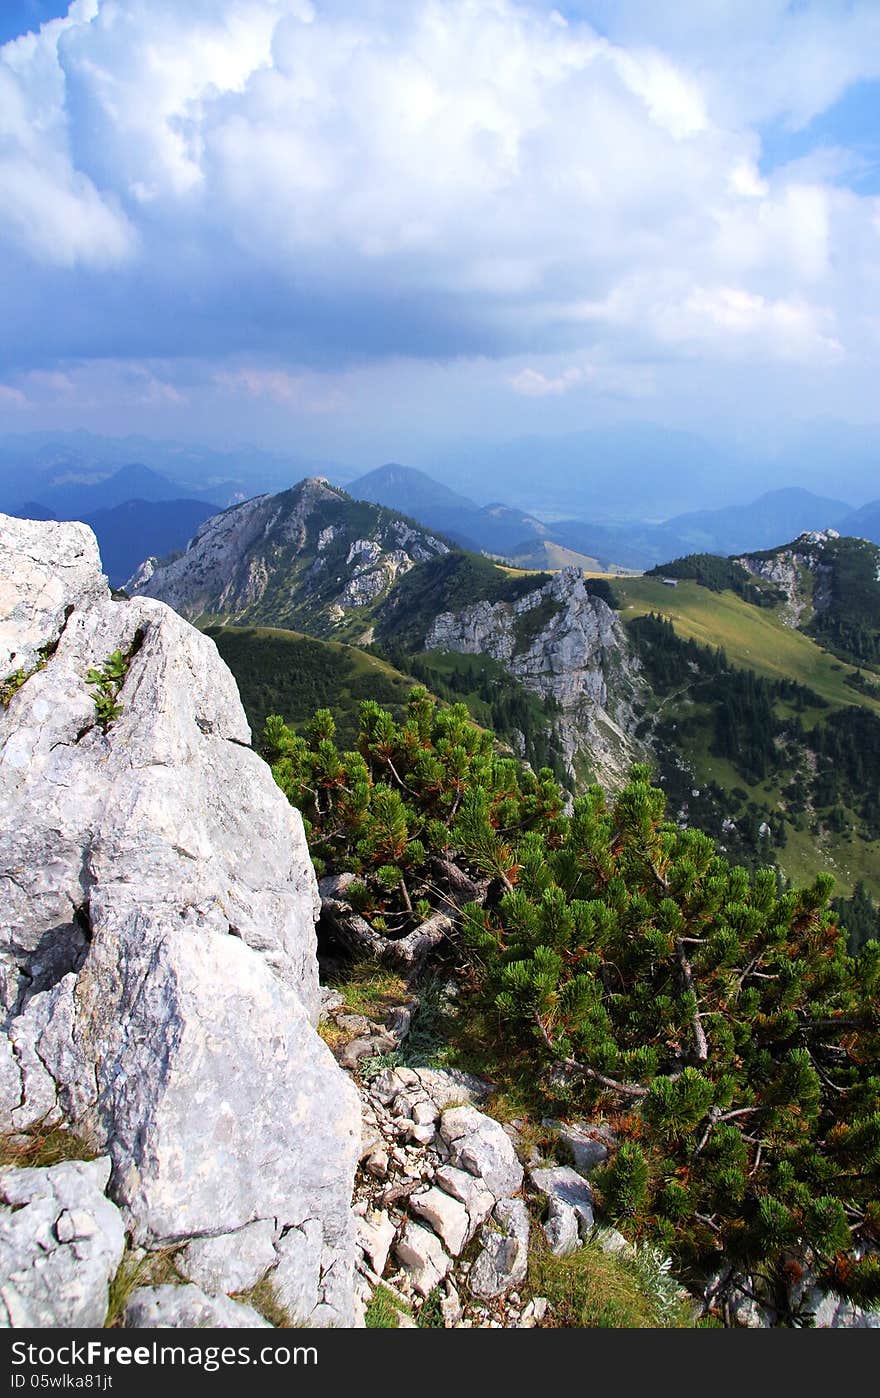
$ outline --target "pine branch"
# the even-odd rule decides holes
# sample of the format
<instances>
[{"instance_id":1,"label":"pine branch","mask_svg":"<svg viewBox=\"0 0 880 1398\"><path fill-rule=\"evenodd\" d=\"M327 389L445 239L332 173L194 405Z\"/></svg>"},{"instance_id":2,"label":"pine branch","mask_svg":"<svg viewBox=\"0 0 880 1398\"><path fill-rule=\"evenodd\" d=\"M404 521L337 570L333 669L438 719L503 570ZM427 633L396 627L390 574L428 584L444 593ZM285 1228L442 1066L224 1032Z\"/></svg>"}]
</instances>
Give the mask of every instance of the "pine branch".
<instances>
[{"instance_id":1,"label":"pine branch","mask_svg":"<svg viewBox=\"0 0 880 1398\"><path fill-rule=\"evenodd\" d=\"M406 784L398 773L390 756L386 756L384 759L392 774L399 786L411 796L418 800L418 793Z\"/></svg>"},{"instance_id":2,"label":"pine branch","mask_svg":"<svg viewBox=\"0 0 880 1398\"><path fill-rule=\"evenodd\" d=\"M713 1130L719 1123L740 1117L753 1114L763 1109L756 1107L741 1108L726 1112L722 1112L717 1106L712 1106L708 1114L709 1120L702 1137L694 1152L695 1156L700 1154L706 1145Z\"/></svg>"},{"instance_id":3,"label":"pine branch","mask_svg":"<svg viewBox=\"0 0 880 1398\"><path fill-rule=\"evenodd\" d=\"M406 883L405 879L402 875L399 882L399 887L405 906L407 912L411 917L413 913L413 907Z\"/></svg>"},{"instance_id":4,"label":"pine branch","mask_svg":"<svg viewBox=\"0 0 880 1398\"><path fill-rule=\"evenodd\" d=\"M675 942L676 955L686 990L696 998L692 968L681 939L676 937ZM708 1042L702 1026L699 1009L696 1009L692 1021L695 1043L695 1055L698 1062L703 1063L708 1060Z\"/></svg>"},{"instance_id":5,"label":"pine branch","mask_svg":"<svg viewBox=\"0 0 880 1398\"><path fill-rule=\"evenodd\" d=\"M648 1095L648 1089L635 1084L624 1083L606 1076L571 1057L560 1053L551 1039L538 1013L535 1012L534 1018L542 1039L553 1056L565 1067L572 1071L583 1075L612 1091L634 1098L641 1099Z\"/></svg>"}]
</instances>

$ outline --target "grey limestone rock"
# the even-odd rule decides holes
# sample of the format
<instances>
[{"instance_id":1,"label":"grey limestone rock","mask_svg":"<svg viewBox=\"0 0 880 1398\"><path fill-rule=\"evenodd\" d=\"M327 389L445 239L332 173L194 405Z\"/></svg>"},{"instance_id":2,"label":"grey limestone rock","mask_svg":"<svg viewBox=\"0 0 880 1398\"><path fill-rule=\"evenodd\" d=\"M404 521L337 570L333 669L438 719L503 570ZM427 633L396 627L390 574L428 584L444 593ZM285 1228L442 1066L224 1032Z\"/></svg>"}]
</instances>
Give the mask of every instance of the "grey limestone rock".
<instances>
[{"instance_id":1,"label":"grey limestone rock","mask_svg":"<svg viewBox=\"0 0 880 1398\"><path fill-rule=\"evenodd\" d=\"M524 1280L528 1269L529 1221L527 1208L522 1199L507 1199L499 1202L494 1209L492 1219L495 1226L485 1223L480 1234L481 1249L474 1262L469 1275L469 1288L476 1297L487 1299L501 1295Z\"/></svg>"},{"instance_id":2,"label":"grey limestone rock","mask_svg":"<svg viewBox=\"0 0 880 1398\"><path fill-rule=\"evenodd\" d=\"M298 1227L288 1230L277 1245L278 1263L271 1275L271 1280L280 1303L295 1323L302 1323L308 1320L320 1302L321 1267L324 1244L323 1230L320 1221L310 1217Z\"/></svg>"},{"instance_id":3,"label":"grey limestone rock","mask_svg":"<svg viewBox=\"0 0 880 1398\"><path fill-rule=\"evenodd\" d=\"M256 1285L277 1260L274 1244L275 1225L273 1220L262 1219L246 1225L233 1233L194 1239L175 1255L175 1264L178 1271L209 1293L228 1294L246 1291Z\"/></svg>"},{"instance_id":4,"label":"grey limestone rock","mask_svg":"<svg viewBox=\"0 0 880 1398\"><path fill-rule=\"evenodd\" d=\"M594 1226L592 1191L584 1178L569 1166L544 1167L529 1170L530 1181L539 1192L547 1196L547 1216L542 1226L552 1251L559 1256L574 1250Z\"/></svg>"},{"instance_id":5,"label":"grey limestone rock","mask_svg":"<svg viewBox=\"0 0 880 1398\"><path fill-rule=\"evenodd\" d=\"M180 1285L167 1285L139 1288L130 1297L124 1315L125 1326L129 1328L183 1328L206 1329L271 1328L270 1324L252 1307L235 1301L226 1296L211 1296L194 1284Z\"/></svg>"},{"instance_id":6,"label":"grey limestone rock","mask_svg":"<svg viewBox=\"0 0 880 1398\"><path fill-rule=\"evenodd\" d=\"M69 609L86 607L107 593L95 535L84 524L29 521L0 516L0 679L17 670L28 672L41 660L41 651L55 643L62 632Z\"/></svg>"},{"instance_id":7,"label":"grey limestone rock","mask_svg":"<svg viewBox=\"0 0 880 1398\"><path fill-rule=\"evenodd\" d=\"M482 1180L486 1188L498 1199L514 1194L522 1185L523 1171L513 1146L500 1124L470 1106L450 1108L443 1113L440 1124L440 1133L450 1150L450 1162Z\"/></svg>"},{"instance_id":8,"label":"grey limestone rock","mask_svg":"<svg viewBox=\"0 0 880 1398\"><path fill-rule=\"evenodd\" d=\"M111 1167L107 1158L89 1162L66 1162L44 1169L5 1169L0 1172L0 1328L46 1327L91 1328L103 1326L108 1307L108 1286L120 1263L125 1246L124 1225L118 1209L103 1195Z\"/></svg>"},{"instance_id":9,"label":"grey limestone rock","mask_svg":"<svg viewBox=\"0 0 880 1398\"><path fill-rule=\"evenodd\" d=\"M453 1256L458 1256L470 1236L470 1222L466 1206L440 1188L432 1187L423 1193L411 1195L410 1202L411 1210L429 1223Z\"/></svg>"},{"instance_id":10,"label":"grey limestone rock","mask_svg":"<svg viewBox=\"0 0 880 1398\"><path fill-rule=\"evenodd\" d=\"M395 1246L396 1256L409 1275L413 1288L425 1298L440 1283L450 1270L452 1262L435 1233L409 1220Z\"/></svg>"},{"instance_id":11,"label":"grey limestone rock","mask_svg":"<svg viewBox=\"0 0 880 1398\"><path fill-rule=\"evenodd\" d=\"M485 1221L495 1205L495 1197L485 1186L482 1181L466 1171L450 1165L444 1164L439 1167L434 1176L434 1184L463 1204L468 1213L469 1223L468 1237L472 1237L481 1223Z\"/></svg>"},{"instance_id":12,"label":"grey limestone rock","mask_svg":"<svg viewBox=\"0 0 880 1398\"><path fill-rule=\"evenodd\" d=\"M599 1166L605 1163L608 1157L608 1144L601 1139L596 1131L578 1123L551 1123L558 1127L558 1138L562 1153L570 1157L574 1168L580 1173L586 1176Z\"/></svg>"},{"instance_id":13,"label":"grey limestone rock","mask_svg":"<svg viewBox=\"0 0 880 1398\"><path fill-rule=\"evenodd\" d=\"M383 1275L391 1247L397 1230L387 1213L381 1210L368 1209L356 1219L357 1240L373 1271L379 1276Z\"/></svg>"},{"instance_id":14,"label":"grey limestone rock","mask_svg":"<svg viewBox=\"0 0 880 1398\"><path fill-rule=\"evenodd\" d=\"M0 847L0 1003L7 1013L8 1041L0 1038L0 1130L24 1129L38 1121L63 1122L94 1139L113 1159L109 1190L137 1244L152 1247L189 1238L232 1236L261 1219L275 1219L279 1233L316 1218L324 1229L315 1323L352 1323L354 1241L350 1199L360 1137L359 1096L315 1031L319 1007L314 921L320 902L301 822L250 745L250 734L234 681L212 642L158 601L110 599L91 534L80 525L47 525L0 518L0 594L11 669L28 647L58 647L0 712ZM87 673L117 649L130 656L114 723L98 724ZM57 557L72 559L58 591Z\"/></svg>"},{"instance_id":15,"label":"grey limestone rock","mask_svg":"<svg viewBox=\"0 0 880 1398\"><path fill-rule=\"evenodd\" d=\"M491 655L528 689L545 699L553 698L563 710L553 725L568 762L573 763L579 752L584 752L603 779L620 782L637 753L629 732L633 729L631 703L641 682L618 617L604 601L589 594L583 574L577 568L565 568L544 585L512 602L477 602L456 613L444 613L435 618L424 641L424 648Z\"/></svg>"}]
</instances>

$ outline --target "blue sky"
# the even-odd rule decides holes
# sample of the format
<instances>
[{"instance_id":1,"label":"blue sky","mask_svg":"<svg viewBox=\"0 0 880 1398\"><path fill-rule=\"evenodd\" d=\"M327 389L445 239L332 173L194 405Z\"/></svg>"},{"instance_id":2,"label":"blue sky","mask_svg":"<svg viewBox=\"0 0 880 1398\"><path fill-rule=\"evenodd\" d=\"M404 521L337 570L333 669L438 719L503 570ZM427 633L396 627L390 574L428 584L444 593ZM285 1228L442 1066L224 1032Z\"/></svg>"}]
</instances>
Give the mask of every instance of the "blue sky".
<instances>
[{"instance_id":1,"label":"blue sky","mask_svg":"<svg viewBox=\"0 0 880 1398\"><path fill-rule=\"evenodd\" d=\"M743 440L797 433L813 416L877 423L880 344L880 4L875 0L588 0L563 4L484 0L79 0L70 5L6 0L0 21L0 299L0 432L74 426L226 441L247 439L373 463L384 458L425 459L460 437L564 433L606 422L645 420Z\"/></svg>"},{"instance_id":2,"label":"blue sky","mask_svg":"<svg viewBox=\"0 0 880 1398\"><path fill-rule=\"evenodd\" d=\"M839 178L856 192L865 195L880 195L880 81L854 82L828 110L819 113L805 125L795 127L784 121L770 123L761 129L762 150L761 168L766 174L807 156L818 148L831 148L847 153L849 163Z\"/></svg>"},{"instance_id":3,"label":"blue sky","mask_svg":"<svg viewBox=\"0 0 880 1398\"><path fill-rule=\"evenodd\" d=\"M0 43L4 43L28 31L38 29L41 23L67 14L68 8L67 0L4 0L0 13Z\"/></svg>"}]
</instances>

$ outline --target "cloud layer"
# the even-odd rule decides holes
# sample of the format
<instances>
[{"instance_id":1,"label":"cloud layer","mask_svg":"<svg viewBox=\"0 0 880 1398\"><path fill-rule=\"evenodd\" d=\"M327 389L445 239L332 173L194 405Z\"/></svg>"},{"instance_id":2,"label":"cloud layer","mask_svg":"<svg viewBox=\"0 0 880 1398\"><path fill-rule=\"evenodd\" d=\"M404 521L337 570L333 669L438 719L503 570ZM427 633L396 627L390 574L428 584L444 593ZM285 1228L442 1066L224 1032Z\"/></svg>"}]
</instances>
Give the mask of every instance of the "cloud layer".
<instances>
[{"instance_id":1,"label":"cloud layer","mask_svg":"<svg viewBox=\"0 0 880 1398\"><path fill-rule=\"evenodd\" d=\"M880 11L874 0L684 0L673 7L632 0L552 7L504 0L147 0L73 0L68 16L0 48L0 290L5 308L0 407L11 411L29 393L26 375L98 361L171 367L170 394L195 377L233 394L322 413L337 404L337 389L315 393L302 375L401 360L494 360L511 397L552 402L645 376L645 365L693 361L833 370L875 362L880 334L880 201L848 186L846 151L821 149L790 167L762 167L761 126L808 124L854 83L880 77Z\"/></svg>"}]
</instances>

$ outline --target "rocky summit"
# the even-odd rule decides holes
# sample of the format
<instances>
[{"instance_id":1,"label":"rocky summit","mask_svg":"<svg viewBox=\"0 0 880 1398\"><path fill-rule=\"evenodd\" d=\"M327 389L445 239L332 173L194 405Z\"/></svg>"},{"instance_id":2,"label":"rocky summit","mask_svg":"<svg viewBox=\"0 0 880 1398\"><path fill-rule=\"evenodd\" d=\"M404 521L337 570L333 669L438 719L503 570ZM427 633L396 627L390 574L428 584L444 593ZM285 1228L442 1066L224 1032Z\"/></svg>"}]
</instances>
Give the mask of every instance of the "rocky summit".
<instances>
[{"instance_id":1,"label":"rocky summit","mask_svg":"<svg viewBox=\"0 0 880 1398\"><path fill-rule=\"evenodd\" d=\"M310 1326L355 1323L354 1230L350 1202L361 1129L358 1094L316 1032L319 1004L314 922L319 898L301 822L254 751L234 682L212 643L160 601L114 599L105 584L94 534L82 524L37 523L0 516L0 652L3 706L0 710L0 1006L0 1133L13 1145L54 1130L96 1163L0 1173L0 1321L16 1325L102 1324L108 1285L126 1247L142 1262L173 1245L176 1270L204 1293L205 1315L219 1314L268 1276L287 1313ZM167 1302L140 1289L137 1312L155 1325Z\"/></svg>"},{"instance_id":2,"label":"rocky summit","mask_svg":"<svg viewBox=\"0 0 880 1398\"><path fill-rule=\"evenodd\" d=\"M163 564L148 558L126 586L129 591L163 600L190 620L202 619L276 625L341 639L360 638L396 580L419 563L448 552L448 545L430 532L381 507L354 500L322 478L308 478L282 494L256 497L211 518L198 530L184 554Z\"/></svg>"}]
</instances>

